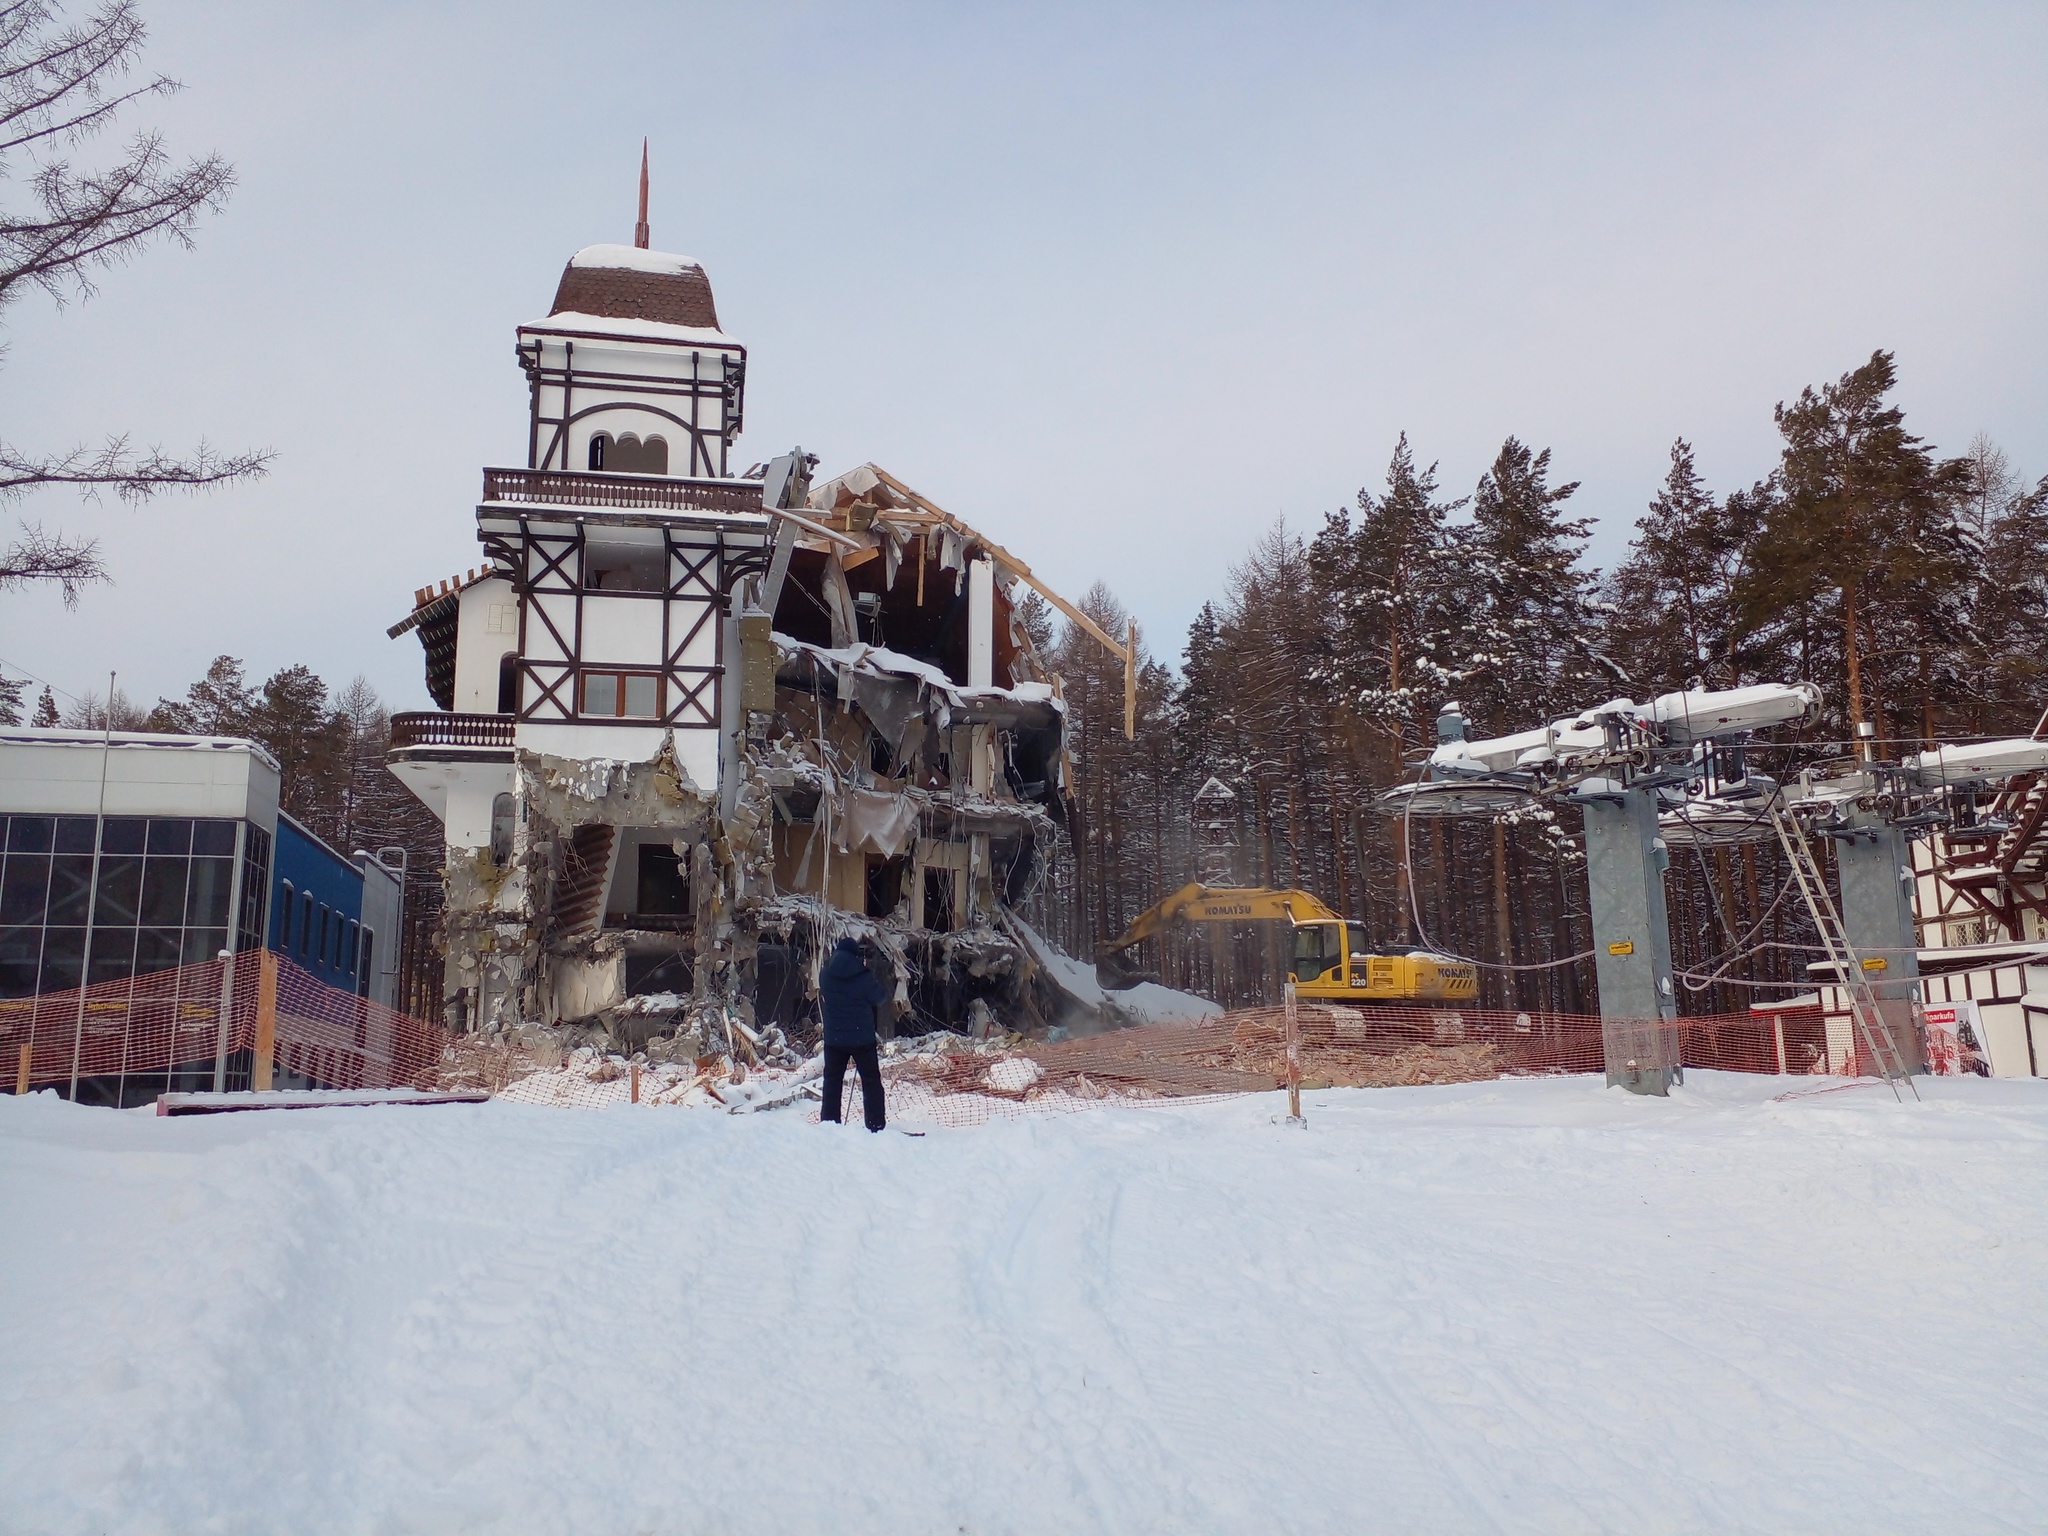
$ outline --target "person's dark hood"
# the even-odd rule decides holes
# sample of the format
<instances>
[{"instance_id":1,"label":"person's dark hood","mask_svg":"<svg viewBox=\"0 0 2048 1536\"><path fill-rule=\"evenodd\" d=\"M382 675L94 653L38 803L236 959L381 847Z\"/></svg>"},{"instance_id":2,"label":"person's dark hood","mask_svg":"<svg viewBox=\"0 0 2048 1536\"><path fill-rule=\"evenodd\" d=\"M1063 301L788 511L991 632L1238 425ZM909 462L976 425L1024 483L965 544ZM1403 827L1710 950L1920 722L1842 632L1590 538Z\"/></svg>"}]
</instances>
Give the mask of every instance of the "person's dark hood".
<instances>
[{"instance_id":1,"label":"person's dark hood","mask_svg":"<svg viewBox=\"0 0 2048 1536\"><path fill-rule=\"evenodd\" d=\"M848 936L840 940L823 968L824 974L840 977L849 977L866 970L866 962L860 951L857 941Z\"/></svg>"}]
</instances>

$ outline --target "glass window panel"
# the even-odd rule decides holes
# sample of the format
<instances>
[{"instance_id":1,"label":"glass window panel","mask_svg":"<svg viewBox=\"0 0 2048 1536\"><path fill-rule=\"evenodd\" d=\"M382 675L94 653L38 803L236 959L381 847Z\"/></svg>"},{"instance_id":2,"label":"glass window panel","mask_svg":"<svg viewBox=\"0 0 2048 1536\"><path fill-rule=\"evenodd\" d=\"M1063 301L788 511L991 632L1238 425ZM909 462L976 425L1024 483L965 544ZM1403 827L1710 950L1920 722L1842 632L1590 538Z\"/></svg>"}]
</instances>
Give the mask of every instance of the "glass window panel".
<instances>
[{"instance_id":1,"label":"glass window panel","mask_svg":"<svg viewBox=\"0 0 2048 1536\"><path fill-rule=\"evenodd\" d=\"M296 905L294 888L290 882L282 882L277 927L272 936L274 948L287 953L291 948Z\"/></svg>"},{"instance_id":2,"label":"glass window panel","mask_svg":"<svg viewBox=\"0 0 2048 1536\"><path fill-rule=\"evenodd\" d=\"M55 822L52 817L16 816L11 818L8 846L9 851L50 852Z\"/></svg>"},{"instance_id":3,"label":"glass window panel","mask_svg":"<svg viewBox=\"0 0 2048 1536\"><path fill-rule=\"evenodd\" d=\"M62 817L57 819L55 830L55 851L62 853L92 853L95 849L95 820L91 817Z\"/></svg>"},{"instance_id":4,"label":"glass window panel","mask_svg":"<svg viewBox=\"0 0 2048 1536\"><path fill-rule=\"evenodd\" d=\"M77 986L84 953L85 929L81 928L52 928L45 930L40 977L39 990L46 992L66 990Z\"/></svg>"},{"instance_id":5,"label":"glass window panel","mask_svg":"<svg viewBox=\"0 0 2048 1536\"><path fill-rule=\"evenodd\" d=\"M94 920L96 925L135 926L140 906L143 858L138 857L106 856L101 858Z\"/></svg>"},{"instance_id":6,"label":"glass window panel","mask_svg":"<svg viewBox=\"0 0 2048 1536\"><path fill-rule=\"evenodd\" d=\"M301 905L300 940L300 952L302 956L310 955L315 931L315 904L313 895L309 892L303 895Z\"/></svg>"},{"instance_id":7,"label":"glass window panel","mask_svg":"<svg viewBox=\"0 0 2048 1536\"><path fill-rule=\"evenodd\" d=\"M140 921L145 925L174 928L183 926L189 859L152 856L145 860Z\"/></svg>"},{"instance_id":8,"label":"glass window panel","mask_svg":"<svg viewBox=\"0 0 2048 1536\"><path fill-rule=\"evenodd\" d=\"M226 946L226 928L192 928L184 931L182 950L182 964L189 965L214 960Z\"/></svg>"},{"instance_id":9,"label":"glass window panel","mask_svg":"<svg viewBox=\"0 0 2048 1536\"><path fill-rule=\"evenodd\" d=\"M624 703L621 713L630 717L649 718L657 715L657 678L651 675L639 674L629 674L624 677Z\"/></svg>"},{"instance_id":10,"label":"glass window panel","mask_svg":"<svg viewBox=\"0 0 2048 1536\"><path fill-rule=\"evenodd\" d=\"M158 819L149 822L147 851L151 854L188 854L191 850L193 823L187 818Z\"/></svg>"},{"instance_id":11,"label":"glass window panel","mask_svg":"<svg viewBox=\"0 0 2048 1536\"><path fill-rule=\"evenodd\" d=\"M618 715L618 675L609 673L590 673L583 678L584 696L582 713L589 716L612 717Z\"/></svg>"},{"instance_id":12,"label":"glass window panel","mask_svg":"<svg viewBox=\"0 0 2048 1536\"><path fill-rule=\"evenodd\" d=\"M137 932L133 927L96 927L91 934L89 968L89 985L125 979L133 974Z\"/></svg>"},{"instance_id":13,"label":"glass window panel","mask_svg":"<svg viewBox=\"0 0 2048 1536\"><path fill-rule=\"evenodd\" d=\"M101 851L105 853L140 854L144 851L148 823L142 818L110 818L106 819Z\"/></svg>"},{"instance_id":14,"label":"glass window panel","mask_svg":"<svg viewBox=\"0 0 2048 1536\"><path fill-rule=\"evenodd\" d=\"M226 926L232 881L232 860L227 858L209 858L195 857L191 862L185 922L197 926Z\"/></svg>"},{"instance_id":15,"label":"glass window panel","mask_svg":"<svg viewBox=\"0 0 2048 1536\"><path fill-rule=\"evenodd\" d=\"M198 855L233 855L235 840L235 822L222 820L201 820L194 823L192 852Z\"/></svg>"},{"instance_id":16,"label":"glass window panel","mask_svg":"<svg viewBox=\"0 0 2048 1536\"><path fill-rule=\"evenodd\" d=\"M86 921L93 862L90 854L58 854L51 860L51 878L47 921L56 925L84 925Z\"/></svg>"},{"instance_id":17,"label":"glass window panel","mask_svg":"<svg viewBox=\"0 0 2048 1536\"><path fill-rule=\"evenodd\" d=\"M175 968L181 964L182 936L179 930L172 928L146 928L140 931L136 950L134 968L137 976Z\"/></svg>"},{"instance_id":18,"label":"glass window panel","mask_svg":"<svg viewBox=\"0 0 2048 1536\"><path fill-rule=\"evenodd\" d=\"M47 854L10 853L5 860L4 874L0 874L0 923L41 923L45 918L51 860Z\"/></svg>"},{"instance_id":19,"label":"glass window panel","mask_svg":"<svg viewBox=\"0 0 2048 1536\"><path fill-rule=\"evenodd\" d=\"M10 998L28 996L36 992L43 930L39 927L20 926L0 929L0 997Z\"/></svg>"}]
</instances>

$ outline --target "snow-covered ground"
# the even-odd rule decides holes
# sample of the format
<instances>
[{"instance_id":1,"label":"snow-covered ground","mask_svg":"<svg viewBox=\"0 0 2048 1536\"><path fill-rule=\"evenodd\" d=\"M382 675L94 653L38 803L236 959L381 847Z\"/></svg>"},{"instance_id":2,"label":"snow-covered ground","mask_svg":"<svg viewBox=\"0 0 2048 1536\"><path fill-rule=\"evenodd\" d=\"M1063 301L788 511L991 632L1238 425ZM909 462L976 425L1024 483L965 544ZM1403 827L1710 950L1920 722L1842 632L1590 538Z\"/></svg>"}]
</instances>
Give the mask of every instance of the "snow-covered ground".
<instances>
[{"instance_id":1,"label":"snow-covered ground","mask_svg":"<svg viewBox=\"0 0 2048 1536\"><path fill-rule=\"evenodd\" d=\"M0 1527L12 1532L373 1531L2037 1531L2048 1508L2048 1084L1970 1079L1923 1082L1918 1106L1871 1086L1772 1102L1795 1082L1698 1074L1668 1102L1634 1099L1583 1078L1307 1094L1307 1130L1274 1124L1278 1095L1190 1106L1098 1109L909 1137L819 1126L797 1109L730 1117L641 1105L588 1113L523 1105L295 1111L176 1120L0 1098Z\"/></svg>"}]
</instances>

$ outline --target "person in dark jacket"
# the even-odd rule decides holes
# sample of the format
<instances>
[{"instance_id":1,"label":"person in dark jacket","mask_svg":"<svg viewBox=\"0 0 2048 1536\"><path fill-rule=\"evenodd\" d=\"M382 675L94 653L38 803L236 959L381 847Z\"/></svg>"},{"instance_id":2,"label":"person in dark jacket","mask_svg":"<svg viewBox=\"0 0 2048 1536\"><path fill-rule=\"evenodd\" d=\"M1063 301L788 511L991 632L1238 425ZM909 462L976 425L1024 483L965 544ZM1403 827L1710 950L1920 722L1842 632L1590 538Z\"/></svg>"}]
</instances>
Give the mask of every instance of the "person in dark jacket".
<instances>
[{"instance_id":1,"label":"person in dark jacket","mask_svg":"<svg viewBox=\"0 0 2048 1536\"><path fill-rule=\"evenodd\" d=\"M823 1121L840 1122L845 1070L849 1060L855 1065L861 1082L866 1128L879 1133L886 1125L884 1095L879 1071L875 1009L888 1000L889 992L870 971L856 939L844 935L820 971L819 985L824 1039Z\"/></svg>"}]
</instances>

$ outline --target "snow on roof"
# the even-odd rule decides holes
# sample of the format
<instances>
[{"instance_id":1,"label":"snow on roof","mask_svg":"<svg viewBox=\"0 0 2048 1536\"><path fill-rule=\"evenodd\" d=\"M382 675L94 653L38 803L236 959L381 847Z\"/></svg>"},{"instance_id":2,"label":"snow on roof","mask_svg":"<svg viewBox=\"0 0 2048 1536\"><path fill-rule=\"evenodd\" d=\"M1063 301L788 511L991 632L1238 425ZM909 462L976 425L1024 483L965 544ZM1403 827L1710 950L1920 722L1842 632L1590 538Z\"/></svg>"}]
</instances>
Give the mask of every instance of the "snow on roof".
<instances>
[{"instance_id":1,"label":"snow on roof","mask_svg":"<svg viewBox=\"0 0 2048 1536\"><path fill-rule=\"evenodd\" d=\"M632 339L686 342L737 349L741 344L721 330L642 319L606 316L573 311L563 311L519 327L520 333L592 332Z\"/></svg>"},{"instance_id":2,"label":"snow on roof","mask_svg":"<svg viewBox=\"0 0 2048 1536\"><path fill-rule=\"evenodd\" d=\"M1045 704L1063 713L1065 707L1048 684L1026 681L1009 688L977 688L957 683L939 666L889 649L863 643L836 649L823 647L776 632L774 638L779 647L787 653L808 652L844 671L916 678L962 702L982 698Z\"/></svg>"},{"instance_id":3,"label":"snow on roof","mask_svg":"<svg viewBox=\"0 0 2048 1536\"><path fill-rule=\"evenodd\" d=\"M691 270L701 270L701 264L686 256L618 244L601 243L588 246L578 251L570 260L570 267L624 269L660 275L680 275Z\"/></svg>"},{"instance_id":4,"label":"snow on roof","mask_svg":"<svg viewBox=\"0 0 2048 1536\"><path fill-rule=\"evenodd\" d=\"M20 745L88 748L96 750L109 746L115 749L139 748L158 750L236 751L247 752L276 768L278 763L261 744L251 739L116 730L109 734L102 730L66 728L8 727L0 730L0 741Z\"/></svg>"}]
</instances>

